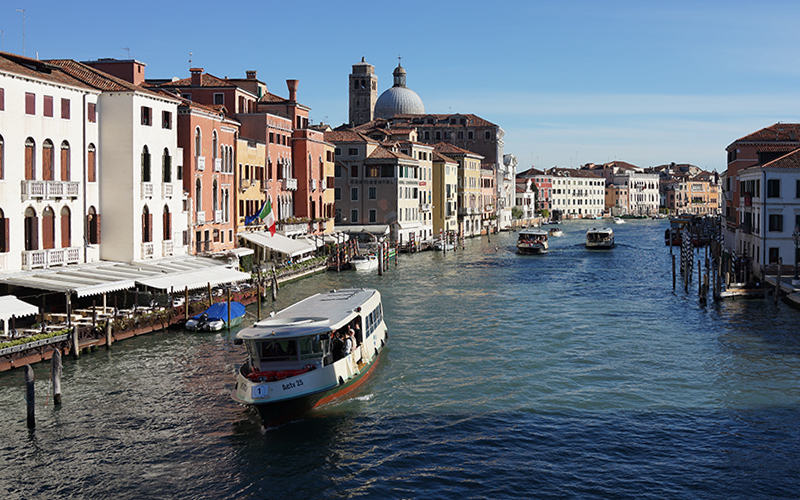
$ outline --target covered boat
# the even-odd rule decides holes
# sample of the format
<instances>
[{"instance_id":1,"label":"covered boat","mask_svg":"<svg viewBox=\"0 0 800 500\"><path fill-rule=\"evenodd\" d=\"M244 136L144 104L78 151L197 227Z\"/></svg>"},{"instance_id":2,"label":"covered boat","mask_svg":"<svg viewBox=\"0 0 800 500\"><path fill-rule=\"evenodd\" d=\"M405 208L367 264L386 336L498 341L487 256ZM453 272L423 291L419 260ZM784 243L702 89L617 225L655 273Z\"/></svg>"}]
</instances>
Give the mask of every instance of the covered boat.
<instances>
[{"instance_id":1,"label":"covered boat","mask_svg":"<svg viewBox=\"0 0 800 500\"><path fill-rule=\"evenodd\" d=\"M185 329L193 331L218 331L229 327L228 322L228 302L217 302L203 312L190 318L185 325ZM239 302L230 301L230 327L232 328L241 324L245 314L245 306Z\"/></svg>"},{"instance_id":2,"label":"covered boat","mask_svg":"<svg viewBox=\"0 0 800 500\"><path fill-rule=\"evenodd\" d=\"M517 252L521 254L532 254L545 253L549 250L548 235L548 231L540 229L524 229L518 233Z\"/></svg>"},{"instance_id":3,"label":"covered boat","mask_svg":"<svg viewBox=\"0 0 800 500\"><path fill-rule=\"evenodd\" d=\"M586 231L586 248L593 249L601 249L612 248L615 246L613 229L605 227L606 228L592 228Z\"/></svg>"},{"instance_id":4,"label":"covered boat","mask_svg":"<svg viewBox=\"0 0 800 500\"><path fill-rule=\"evenodd\" d=\"M379 291L371 289L346 289L332 291L311 296L237 333L235 343L243 343L247 351L247 361L239 368L233 399L258 410L265 427L272 427L289 421L318 406L346 395L361 386L372 372L385 345L388 334ZM357 346L350 352L345 352L337 340L351 330Z\"/></svg>"},{"instance_id":5,"label":"covered boat","mask_svg":"<svg viewBox=\"0 0 800 500\"><path fill-rule=\"evenodd\" d=\"M350 262L356 271L368 271L378 269L378 257L374 254L367 254L365 255L358 255L353 257Z\"/></svg>"}]
</instances>

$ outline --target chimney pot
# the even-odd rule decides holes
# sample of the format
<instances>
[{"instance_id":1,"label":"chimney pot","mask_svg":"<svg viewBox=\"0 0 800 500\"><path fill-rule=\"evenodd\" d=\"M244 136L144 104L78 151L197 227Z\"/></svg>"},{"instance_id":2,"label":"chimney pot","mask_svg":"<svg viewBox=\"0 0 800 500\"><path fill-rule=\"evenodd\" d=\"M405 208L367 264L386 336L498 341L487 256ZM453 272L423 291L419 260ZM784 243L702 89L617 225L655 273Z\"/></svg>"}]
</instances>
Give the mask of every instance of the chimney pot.
<instances>
[{"instance_id":1,"label":"chimney pot","mask_svg":"<svg viewBox=\"0 0 800 500\"><path fill-rule=\"evenodd\" d=\"M191 86L200 86L203 72L204 72L203 68L190 68L191 76Z\"/></svg>"},{"instance_id":2,"label":"chimney pot","mask_svg":"<svg viewBox=\"0 0 800 500\"><path fill-rule=\"evenodd\" d=\"M246 78L249 80L255 80L257 76L257 71L255 70L250 70L246 71Z\"/></svg>"},{"instance_id":3,"label":"chimney pot","mask_svg":"<svg viewBox=\"0 0 800 500\"><path fill-rule=\"evenodd\" d=\"M297 91L299 80L295 79L287 79L286 81L289 92L289 102L296 102Z\"/></svg>"}]
</instances>

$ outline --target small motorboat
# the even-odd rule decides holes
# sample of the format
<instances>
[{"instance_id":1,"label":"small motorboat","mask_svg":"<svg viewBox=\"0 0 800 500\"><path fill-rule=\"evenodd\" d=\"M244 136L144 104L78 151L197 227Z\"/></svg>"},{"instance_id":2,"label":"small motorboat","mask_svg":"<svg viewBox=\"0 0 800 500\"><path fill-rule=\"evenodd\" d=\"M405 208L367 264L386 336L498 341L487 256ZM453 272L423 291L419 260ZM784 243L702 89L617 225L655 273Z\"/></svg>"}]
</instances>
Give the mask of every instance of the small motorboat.
<instances>
[{"instance_id":1,"label":"small motorboat","mask_svg":"<svg viewBox=\"0 0 800 500\"><path fill-rule=\"evenodd\" d=\"M624 224L625 222L624 220L619 217L614 217L613 219L613 223L616 224Z\"/></svg>"},{"instance_id":2,"label":"small motorboat","mask_svg":"<svg viewBox=\"0 0 800 500\"><path fill-rule=\"evenodd\" d=\"M378 257L374 254L369 254L365 255L360 255L354 256L351 260L352 265L356 271L369 271L378 269Z\"/></svg>"},{"instance_id":3,"label":"small motorboat","mask_svg":"<svg viewBox=\"0 0 800 500\"><path fill-rule=\"evenodd\" d=\"M201 313L188 319L185 325L186 329L192 331L218 331L228 327L228 302L217 302ZM241 324L245 314L245 306L239 302L235 301L230 301L230 327L234 327Z\"/></svg>"},{"instance_id":4,"label":"small motorboat","mask_svg":"<svg viewBox=\"0 0 800 500\"><path fill-rule=\"evenodd\" d=\"M553 228L549 229L549 235L553 237L559 237L563 236L563 231L559 228L555 227L557 228Z\"/></svg>"},{"instance_id":5,"label":"small motorboat","mask_svg":"<svg viewBox=\"0 0 800 500\"><path fill-rule=\"evenodd\" d=\"M449 242L443 241L440 239L441 240L437 240L434 244L434 250L439 251L451 251L455 249L455 245L454 244Z\"/></svg>"}]
</instances>

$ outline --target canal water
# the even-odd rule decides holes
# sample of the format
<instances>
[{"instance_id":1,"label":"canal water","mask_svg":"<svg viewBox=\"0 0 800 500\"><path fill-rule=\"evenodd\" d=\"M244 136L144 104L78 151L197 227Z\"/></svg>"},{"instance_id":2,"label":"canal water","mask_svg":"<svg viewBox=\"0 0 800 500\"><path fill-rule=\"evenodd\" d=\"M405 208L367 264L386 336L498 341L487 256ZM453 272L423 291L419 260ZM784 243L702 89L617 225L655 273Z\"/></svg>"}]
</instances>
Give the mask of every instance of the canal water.
<instances>
[{"instance_id":1,"label":"canal water","mask_svg":"<svg viewBox=\"0 0 800 500\"><path fill-rule=\"evenodd\" d=\"M309 499L332 498L645 498L800 498L800 312L769 300L740 300L700 306L695 281L688 292L673 292L669 249L663 243L664 221L632 221L615 227L617 247L608 251L587 251L582 244L590 222L572 221L561 225L565 236L552 239L547 255L519 256L514 253L515 232L465 241L466 248L454 253L403 254L384 276L351 272L327 273L281 287L277 308L319 291L352 286L375 287L382 293L391 338L373 377L356 397L318 409L298 421L264 431L255 413L231 401L236 364L243 361L243 347L234 345L230 334L158 333L124 341L76 360L65 359L62 406L55 409L48 395L49 363L36 366L37 428L27 431L22 370L0 374L0 498L196 498Z\"/></svg>"}]
</instances>

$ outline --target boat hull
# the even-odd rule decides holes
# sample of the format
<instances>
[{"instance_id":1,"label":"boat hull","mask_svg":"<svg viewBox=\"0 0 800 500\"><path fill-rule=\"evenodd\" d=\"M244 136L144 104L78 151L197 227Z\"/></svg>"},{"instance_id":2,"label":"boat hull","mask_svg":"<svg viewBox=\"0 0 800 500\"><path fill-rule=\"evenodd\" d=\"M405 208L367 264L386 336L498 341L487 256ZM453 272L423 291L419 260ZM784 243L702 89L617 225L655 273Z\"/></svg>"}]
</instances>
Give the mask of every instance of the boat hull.
<instances>
[{"instance_id":1,"label":"boat hull","mask_svg":"<svg viewBox=\"0 0 800 500\"><path fill-rule=\"evenodd\" d=\"M520 254L541 254L549 252L547 246L541 245L535 245L527 246L517 245L517 252Z\"/></svg>"}]
</instances>

